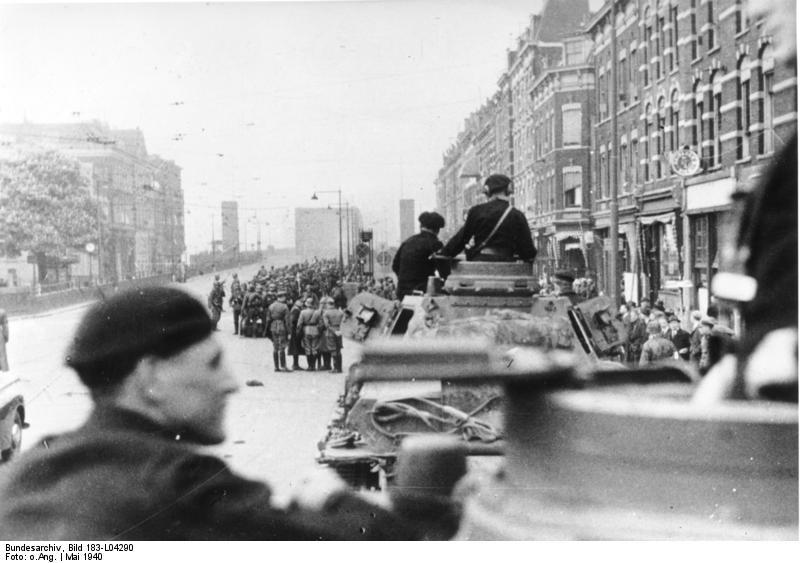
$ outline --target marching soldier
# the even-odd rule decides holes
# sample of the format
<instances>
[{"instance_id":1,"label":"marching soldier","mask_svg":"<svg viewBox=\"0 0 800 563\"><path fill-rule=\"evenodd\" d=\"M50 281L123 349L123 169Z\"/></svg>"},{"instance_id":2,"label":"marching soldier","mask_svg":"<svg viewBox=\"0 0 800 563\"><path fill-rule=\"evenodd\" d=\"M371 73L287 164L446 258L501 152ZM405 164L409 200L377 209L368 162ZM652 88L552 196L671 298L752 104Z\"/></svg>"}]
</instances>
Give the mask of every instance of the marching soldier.
<instances>
[{"instance_id":1,"label":"marching soldier","mask_svg":"<svg viewBox=\"0 0 800 563\"><path fill-rule=\"evenodd\" d=\"M267 330L273 345L273 356L275 372L285 371L289 371L286 366L286 355L287 337L289 330L289 309L286 303L286 295L285 291L278 291L276 301L269 305L268 310L268 326Z\"/></svg>"},{"instance_id":2,"label":"marching soldier","mask_svg":"<svg viewBox=\"0 0 800 563\"><path fill-rule=\"evenodd\" d=\"M314 306L314 302L313 298L309 297L305 299L305 306L299 316L296 331L298 337L302 338L302 343L307 359L309 371L315 371L319 349L319 341L320 337L319 332L320 312Z\"/></svg>"}]
</instances>

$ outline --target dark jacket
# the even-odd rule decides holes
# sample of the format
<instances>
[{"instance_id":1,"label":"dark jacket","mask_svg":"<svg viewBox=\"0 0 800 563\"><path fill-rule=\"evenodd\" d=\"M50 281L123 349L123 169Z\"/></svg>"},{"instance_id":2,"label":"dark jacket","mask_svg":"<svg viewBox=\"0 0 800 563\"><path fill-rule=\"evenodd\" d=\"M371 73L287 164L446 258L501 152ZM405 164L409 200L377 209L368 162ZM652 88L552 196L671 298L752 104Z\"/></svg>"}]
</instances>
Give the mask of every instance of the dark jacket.
<instances>
[{"instance_id":1,"label":"dark jacket","mask_svg":"<svg viewBox=\"0 0 800 563\"><path fill-rule=\"evenodd\" d=\"M348 493L342 493L319 512L277 509L271 503L271 491L265 484L235 475L221 459L197 453L188 435L180 439L133 412L106 408L96 410L84 426L73 432L49 438L8 465L0 481L0 537L5 540L303 540L330 539L414 539L418 536L392 515Z\"/></svg>"},{"instance_id":2,"label":"dark jacket","mask_svg":"<svg viewBox=\"0 0 800 563\"><path fill-rule=\"evenodd\" d=\"M398 277L397 295L399 300L406 295L411 294L414 290L425 291L427 284L428 277L434 275L436 271L436 264L430 257L442 248L443 244L432 232L423 231L410 237L402 243L395 255L392 266L392 270Z\"/></svg>"},{"instance_id":3,"label":"dark jacket","mask_svg":"<svg viewBox=\"0 0 800 563\"><path fill-rule=\"evenodd\" d=\"M691 348L691 335L686 331L679 328L676 332L670 331L670 339L678 352L681 359L689 361Z\"/></svg>"},{"instance_id":4,"label":"dark jacket","mask_svg":"<svg viewBox=\"0 0 800 563\"><path fill-rule=\"evenodd\" d=\"M475 246L480 245L490 234L510 203L502 199L493 199L487 202L471 207L464 225L448 242L441 253L446 256L455 256L461 252L473 237ZM508 259L512 261L515 254L520 260L533 261L537 253L532 240L531 232L524 214L516 209L512 209L489 242L487 247L501 249L509 253Z\"/></svg>"}]
</instances>

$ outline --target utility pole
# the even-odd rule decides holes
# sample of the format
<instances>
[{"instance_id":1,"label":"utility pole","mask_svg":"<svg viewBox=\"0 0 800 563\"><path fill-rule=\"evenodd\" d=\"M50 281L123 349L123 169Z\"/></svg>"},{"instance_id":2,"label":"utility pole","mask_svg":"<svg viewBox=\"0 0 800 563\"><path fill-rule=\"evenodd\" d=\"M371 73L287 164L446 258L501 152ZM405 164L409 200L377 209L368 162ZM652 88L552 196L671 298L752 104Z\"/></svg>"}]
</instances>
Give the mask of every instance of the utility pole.
<instances>
[{"instance_id":1,"label":"utility pole","mask_svg":"<svg viewBox=\"0 0 800 563\"><path fill-rule=\"evenodd\" d=\"M610 164L611 168L610 205L610 230L609 277L609 285L608 292L612 302L613 311L618 311L620 302L619 296L620 292L619 269L618 259L619 255L619 234L618 183L619 179L618 170L618 128L617 113L618 103L617 79L618 72L617 47L616 10L616 0L612 0L609 10L611 39L610 55L611 59L610 93L611 141Z\"/></svg>"}]
</instances>

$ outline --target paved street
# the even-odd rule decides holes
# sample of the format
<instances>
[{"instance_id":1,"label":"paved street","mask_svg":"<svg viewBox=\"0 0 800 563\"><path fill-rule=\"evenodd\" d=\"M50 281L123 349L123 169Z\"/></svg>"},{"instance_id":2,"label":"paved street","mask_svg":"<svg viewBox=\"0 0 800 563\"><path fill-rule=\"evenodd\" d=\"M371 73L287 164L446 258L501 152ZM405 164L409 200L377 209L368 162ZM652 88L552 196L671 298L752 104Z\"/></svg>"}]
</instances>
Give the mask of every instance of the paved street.
<instances>
[{"instance_id":1,"label":"paved street","mask_svg":"<svg viewBox=\"0 0 800 563\"><path fill-rule=\"evenodd\" d=\"M344 375L310 372L273 373L271 343L266 339L247 339L234 336L231 312L226 308L217 334L227 352L227 359L241 383L241 389L230 400L227 419L229 440L211 450L226 459L236 471L249 477L266 480L274 486L279 497L283 497L303 474L317 469L314 459L317 442L322 436L338 395L342 389ZM62 365L66 346L86 307L78 306L35 317L12 318L10 322L11 337L9 350L11 369L23 379L30 428L25 431L23 449L28 448L43 436L76 427L86 418L91 404L88 394L72 371ZM212 274L191 279L182 286L202 299L211 286ZM344 359L345 371L354 358L354 344L346 341ZM256 264L239 270L240 279L249 280L258 268ZM247 380L259 380L264 386L245 386ZM231 272L221 272L222 277Z\"/></svg>"}]
</instances>

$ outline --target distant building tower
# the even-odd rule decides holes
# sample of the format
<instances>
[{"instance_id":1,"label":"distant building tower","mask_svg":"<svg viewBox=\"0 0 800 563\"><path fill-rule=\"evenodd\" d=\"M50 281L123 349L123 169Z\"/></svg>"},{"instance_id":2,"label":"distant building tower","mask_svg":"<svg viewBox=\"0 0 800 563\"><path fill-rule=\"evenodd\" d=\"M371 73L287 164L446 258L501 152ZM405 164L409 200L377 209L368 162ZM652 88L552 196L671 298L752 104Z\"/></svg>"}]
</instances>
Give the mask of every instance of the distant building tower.
<instances>
[{"instance_id":1,"label":"distant building tower","mask_svg":"<svg viewBox=\"0 0 800 563\"><path fill-rule=\"evenodd\" d=\"M400 242L404 241L415 233L415 200L411 199L399 199L400 219Z\"/></svg>"},{"instance_id":2,"label":"distant building tower","mask_svg":"<svg viewBox=\"0 0 800 563\"><path fill-rule=\"evenodd\" d=\"M230 254L238 254L239 248L239 233L238 204L236 201L223 201L221 205L222 207L222 251L223 255Z\"/></svg>"}]
</instances>

